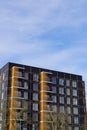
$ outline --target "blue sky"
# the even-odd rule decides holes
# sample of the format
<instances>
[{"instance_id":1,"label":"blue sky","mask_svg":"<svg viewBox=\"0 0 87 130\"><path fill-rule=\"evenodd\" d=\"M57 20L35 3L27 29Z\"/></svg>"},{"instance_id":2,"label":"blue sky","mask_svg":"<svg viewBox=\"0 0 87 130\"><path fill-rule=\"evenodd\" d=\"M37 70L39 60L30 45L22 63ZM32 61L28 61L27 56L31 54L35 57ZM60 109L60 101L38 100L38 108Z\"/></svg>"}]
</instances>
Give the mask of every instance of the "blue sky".
<instances>
[{"instance_id":1,"label":"blue sky","mask_svg":"<svg viewBox=\"0 0 87 130\"><path fill-rule=\"evenodd\" d=\"M23 64L41 67L57 70L62 71L83 75L83 80L85 80L86 81L86 85L87 87L87 12L87 0L34 0L2 0L4 1L0 1L0 66L2 66L9 61L11 62L15 62Z\"/></svg>"}]
</instances>

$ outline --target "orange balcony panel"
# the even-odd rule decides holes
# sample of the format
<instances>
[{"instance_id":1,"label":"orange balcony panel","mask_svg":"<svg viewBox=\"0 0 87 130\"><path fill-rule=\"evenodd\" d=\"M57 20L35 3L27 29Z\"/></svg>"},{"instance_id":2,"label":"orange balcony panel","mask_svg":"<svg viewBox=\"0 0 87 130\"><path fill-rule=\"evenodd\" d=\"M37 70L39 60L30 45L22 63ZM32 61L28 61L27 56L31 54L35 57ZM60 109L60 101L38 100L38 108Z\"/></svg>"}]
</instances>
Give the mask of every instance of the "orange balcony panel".
<instances>
[{"instance_id":1,"label":"orange balcony panel","mask_svg":"<svg viewBox=\"0 0 87 130\"><path fill-rule=\"evenodd\" d=\"M41 100L47 100L47 96L46 92L42 92L44 93L41 93Z\"/></svg>"},{"instance_id":2,"label":"orange balcony panel","mask_svg":"<svg viewBox=\"0 0 87 130\"><path fill-rule=\"evenodd\" d=\"M47 123L45 122L40 122L40 130L47 130Z\"/></svg>"},{"instance_id":3,"label":"orange balcony panel","mask_svg":"<svg viewBox=\"0 0 87 130\"><path fill-rule=\"evenodd\" d=\"M46 103L41 103L41 111L44 110L48 109L47 108L47 107Z\"/></svg>"}]
</instances>

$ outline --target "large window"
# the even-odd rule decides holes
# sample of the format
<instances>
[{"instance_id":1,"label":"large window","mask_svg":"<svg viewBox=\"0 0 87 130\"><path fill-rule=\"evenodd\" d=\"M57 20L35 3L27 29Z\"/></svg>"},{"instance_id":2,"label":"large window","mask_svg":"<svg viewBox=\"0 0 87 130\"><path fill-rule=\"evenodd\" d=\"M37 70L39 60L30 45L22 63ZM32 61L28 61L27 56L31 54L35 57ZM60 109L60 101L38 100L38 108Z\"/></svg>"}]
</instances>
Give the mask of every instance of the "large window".
<instances>
[{"instance_id":1,"label":"large window","mask_svg":"<svg viewBox=\"0 0 87 130\"><path fill-rule=\"evenodd\" d=\"M70 95L70 89L68 87L66 90L66 94L69 95Z\"/></svg>"},{"instance_id":2,"label":"large window","mask_svg":"<svg viewBox=\"0 0 87 130\"><path fill-rule=\"evenodd\" d=\"M62 85L63 87L64 83L64 79L59 79L59 85Z\"/></svg>"},{"instance_id":3,"label":"large window","mask_svg":"<svg viewBox=\"0 0 87 130\"><path fill-rule=\"evenodd\" d=\"M72 87L76 87L75 88L77 87L77 82L76 81L72 81Z\"/></svg>"},{"instance_id":4,"label":"large window","mask_svg":"<svg viewBox=\"0 0 87 130\"><path fill-rule=\"evenodd\" d=\"M52 105L51 108L51 110L56 112L57 110L57 106L56 105Z\"/></svg>"},{"instance_id":5,"label":"large window","mask_svg":"<svg viewBox=\"0 0 87 130\"><path fill-rule=\"evenodd\" d=\"M59 98L59 102L62 104L64 104L64 97L60 96Z\"/></svg>"},{"instance_id":6,"label":"large window","mask_svg":"<svg viewBox=\"0 0 87 130\"><path fill-rule=\"evenodd\" d=\"M6 73L4 71L2 75L2 80L5 80L5 77Z\"/></svg>"},{"instance_id":7,"label":"large window","mask_svg":"<svg viewBox=\"0 0 87 130\"><path fill-rule=\"evenodd\" d=\"M36 83L33 83L33 89L34 91L38 91L38 85L40 84Z\"/></svg>"},{"instance_id":8,"label":"large window","mask_svg":"<svg viewBox=\"0 0 87 130\"><path fill-rule=\"evenodd\" d=\"M38 113L33 113L33 121L38 121Z\"/></svg>"},{"instance_id":9,"label":"large window","mask_svg":"<svg viewBox=\"0 0 87 130\"><path fill-rule=\"evenodd\" d=\"M2 92L1 97L2 101L4 98L4 92Z\"/></svg>"},{"instance_id":10,"label":"large window","mask_svg":"<svg viewBox=\"0 0 87 130\"><path fill-rule=\"evenodd\" d=\"M0 122L0 130L2 130L2 124Z\"/></svg>"},{"instance_id":11,"label":"large window","mask_svg":"<svg viewBox=\"0 0 87 130\"><path fill-rule=\"evenodd\" d=\"M26 71L24 74L25 79L28 79L28 73Z\"/></svg>"},{"instance_id":12,"label":"large window","mask_svg":"<svg viewBox=\"0 0 87 130\"><path fill-rule=\"evenodd\" d=\"M56 77L52 77L52 81L55 85L56 83Z\"/></svg>"},{"instance_id":13,"label":"large window","mask_svg":"<svg viewBox=\"0 0 87 130\"><path fill-rule=\"evenodd\" d=\"M55 86L52 86L52 92L55 93L57 92L57 90Z\"/></svg>"},{"instance_id":14,"label":"large window","mask_svg":"<svg viewBox=\"0 0 87 130\"><path fill-rule=\"evenodd\" d=\"M27 89L28 89L28 84L25 80L24 84L24 88Z\"/></svg>"},{"instance_id":15,"label":"large window","mask_svg":"<svg viewBox=\"0 0 87 130\"><path fill-rule=\"evenodd\" d=\"M2 113L0 113L0 121L2 121Z\"/></svg>"},{"instance_id":16,"label":"large window","mask_svg":"<svg viewBox=\"0 0 87 130\"><path fill-rule=\"evenodd\" d=\"M64 106L60 106L60 108L59 106L60 112L64 112Z\"/></svg>"},{"instance_id":17,"label":"large window","mask_svg":"<svg viewBox=\"0 0 87 130\"><path fill-rule=\"evenodd\" d=\"M78 109L79 108L75 107L73 109L73 114L78 114Z\"/></svg>"},{"instance_id":18,"label":"large window","mask_svg":"<svg viewBox=\"0 0 87 130\"><path fill-rule=\"evenodd\" d=\"M52 101L56 103L57 101L57 97L56 96L52 96Z\"/></svg>"},{"instance_id":19,"label":"large window","mask_svg":"<svg viewBox=\"0 0 87 130\"><path fill-rule=\"evenodd\" d=\"M28 109L28 101L23 101L22 104L23 108ZM30 110L30 107L29 108Z\"/></svg>"},{"instance_id":20,"label":"large window","mask_svg":"<svg viewBox=\"0 0 87 130\"><path fill-rule=\"evenodd\" d=\"M59 89L59 94L64 94L64 89L65 88L61 87Z\"/></svg>"},{"instance_id":21,"label":"large window","mask_svg":"<svg viewBox=\"0 0 87 130\"><path fill-rule=\"evenodd\" d=\"M70 85L70 80L66 80L66 86L69 87Z\"/></svg>"},{"instance_id":22,"label":"large window","mask_svg":"<svg viewBox=\"0 0 87 130\"><path fill-rule=\"evenodd\" d=\"M68 124L71 124L71 116L68 116Z\"/></svg>"},{"instance_id":23,"label":"large window","mask_svg":"<svg viewBox=\"0 0 87 130\"><path fill-rule=\"evenodd\" d=\"M38 130L38 124L32 124L32 130Z\"/></svg>"},{"instance_id":24,"label":"large window","mask_svg":"<svg viewBox=\"0 0 87 130\"><path fill-rule=\"evenodd\" d=\"M69 125L68 130L72 130L72 126L70 126Z\"/></svg>"},{"instance_id":25,"label":"large window","mask_svg":"<svg viewBox=\"0 0 87 130\"><path fill-rule=\"evenodd\" d=\"M25 127L23 127L23 130L27 130L27 128Z\"/></svg>"},{"instance_id":26,"label":"large window","mask_svg":"<svg viewBox=\"0 0 87 130\"><path fill-rule=\"evenodd\" d=\"M33 109L34 111L38 111L38 103L33 103Z\"/></svg>"},{"instance_id":27,"label":"large window","mask_svg":"<svg viewBox=\"0 0 87 130\"><path fill-rule=\"evenodd\" d=\"M39 81L39 74L35 73L33 75L33 81Z\"/></svg>"},{"instance_id":28,"label":"large window","mask_svg":"<svg viewBox=\"0 0 87 130\"><path fill-rule=\"evenodd\" d=\"M78 117L74 117L74 124L78 124L79 122Z\"/></svg>"},{"instance_id":29,"label":"large window","mask_svg":"<svg viewBox=\"0 0 87 130\"><path fill-rule=\"evenodd\" d=\"M67 104L70 104L70 97L67 97Z\"/></svg>"},{"instance_id":30,"label":"large window","mask_svg":"<svg viewBox=\"0 0 87 130\"><path fill-rule=\"evenodd\" d=\"M21 106L22 104L20 100L16 101L14 101L13 107L16 107L21 108Z\"/></svg>"},{"instance_id":31,"label":"large window","mask_svg":"<svg viewBox=\"0 0 87 130\"><path fill-rule=\"evenodd\" d=\"M77 90L74 89L72 90L73 94L72 92L73 96L77 96Z\"/></svg>"},{"instance_id":32,"label":"large window","mask_svg":"<svg viewBox=\"0 0 87 130\"><path fill-rule=\"evenodd\" d=\"M73 105L77 105L78 103L78 102L77 98L73 98Z\"/></svg>"},{"instance_id":33,"label":"large window","mask_svg":"<svg viewBox=\"0 0 87 130\"><path fill-rule=\"evenodd\" d=\"M74 127L74 130L79 130L79 127Z\"/></svg>"},{"instance_id":34,"label":"large window","mask_svg":"<svg viewBox=\"0 0 87 130\"><path fill-rule=\"evenodd\" d=\"M27 113L25 111L23 114L23 119L26 120L27 120Z\"/></svg>"},{"instance_id":35,"label":"large window","mask_svg":"<svg viewBox=\"0 0 87 130\"><path fill-rule=\"evenodd\" d=\"M33 93L33 99L34 101L38 101L38 93Z\"/></svg>"},{"instance_id":36,"label":"large window","mask_svg":"<svg viewBox=\"0 0 87 130\"><path fill-rule=\"evenodd\" d=\"M57 102L57 97L54 95L46 95L47 99L48 100L52 102ZM45 96L45 95L44 94L44 96Z\"/></svg>"},{"instance_id":37,"label":"large window","mask_svg":"<svg viewBox=\"0 0 87 130\"><path fill-rule=\"evenodd\" d=\"M28 99L28 92L24 92L24 98L27 99Z\"/></svg>"},{"instance_id":38,"label":"large window","mask_svg":"<svg viewBox=\"0 0 87 130\"><path fill-rule=\"evenodd\" d=\"M67 107L67 114L71 114L71 108L69 107Z\"/></svg>"}]
</instances>

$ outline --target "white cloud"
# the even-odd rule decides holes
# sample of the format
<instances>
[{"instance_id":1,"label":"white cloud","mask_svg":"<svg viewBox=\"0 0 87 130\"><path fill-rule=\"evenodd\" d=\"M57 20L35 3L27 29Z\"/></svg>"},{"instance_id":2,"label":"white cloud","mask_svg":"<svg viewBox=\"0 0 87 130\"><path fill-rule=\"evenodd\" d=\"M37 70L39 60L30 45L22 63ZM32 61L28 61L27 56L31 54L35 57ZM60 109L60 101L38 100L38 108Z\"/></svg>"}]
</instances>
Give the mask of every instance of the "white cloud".
<instances>
[{"instance_id":1,"label":"white cloud","mask_svg":"<svg viewBox=\"0 0 87 130\"><path fill-rule=\"evenodd\" d=\"M38 35L43 34L43 33L51 30L54 28L67 26L71 27L75 27L75 28L79 26L85 22L87 22L87 18L85 14L84 16L85 11L84 7L85 1L83 2L80 0L79 2L78 0L74 2L73 1L55 0L45 1L47 0L36 2L38 1L30 1L24 0L26 1L21 0L23 1L11 1L7 2L7 5L9 6L2 6L2 8L0 9L2 13L0 13L1 21L0 19L2 25L0 28L6 28L10 33L13 31L14 31L19 34L19 33L24 32L26 33L27 31L29 34L30 35Z\"/></svg>"},{"instance_id":2,"label":"white cloud","mask_svg":"<svg viewBox=\"0 0 87 130\"><path fill-rule=\"evenodd\" d=\"M61 0L38 0L40 1L32 0L12 0L14 1L8 0L10 1L0 1L0 53L1 59L0 57L1 65L3 60L3 59L7 59L4 61L11 60L17 62L36 66L49 68L51 69L55 69L63 71L68 71L74 73L81 73L86 77L87 68L83 69L83 65L81 64L86 64L87 47L86 42L87 44L86 33L85 39L82 35L82 25L86 26L87 20L87 14L86 16L87 8L86 10L87 5L87 1L85 0L72 0L74 1L66 0L67 1ZM62 35L66 35L64 34L67 33L68 27L70 32L74 31L78 33L80 32L79 36L75 36L78 38L74 38L73 41L68 41L66 38L62 41ZM60 29L59 32L58 30L59 34L61 29L62 30L61 32L61 36L57 37L57 41L53 39L52 38L52 42L50 36L50 40L46 38L41 38L44 34L49 35L49 32L53 33L52 32L57 30ZM73 36L71 36L68 31L68 39ZM70 47L69 42L73 43ZM63 34L62 32L65 31L65 33Z\"/></svg>"}]
</instances>

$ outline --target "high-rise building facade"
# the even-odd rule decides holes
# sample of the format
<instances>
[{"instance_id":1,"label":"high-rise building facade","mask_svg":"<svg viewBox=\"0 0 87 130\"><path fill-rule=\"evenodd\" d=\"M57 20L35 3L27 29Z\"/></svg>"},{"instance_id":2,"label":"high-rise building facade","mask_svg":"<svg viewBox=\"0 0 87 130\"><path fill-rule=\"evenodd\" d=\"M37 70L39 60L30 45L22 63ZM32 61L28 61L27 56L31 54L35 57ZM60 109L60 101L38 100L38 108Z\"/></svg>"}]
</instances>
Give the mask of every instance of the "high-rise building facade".
<instances>
[{"instance_id":1,"label":"high-rise building facade","mask_svg":"<svg viewBox=\"0 0 87 130\"><path fill-rule=\"evenodd\" d=\"M85 85L81 75L79 75L68 73L61 72L52 70L34 67L20 64L12 63L7 63L5 66L0 69L0 130L51 130L51 121L49 122L46 117L49 113L54 111L58 113L62 112L66 114L67 122L67 130L84 130L85 122L85 113L86 109L85 98Z\"/></svg>"}]
</instances>

